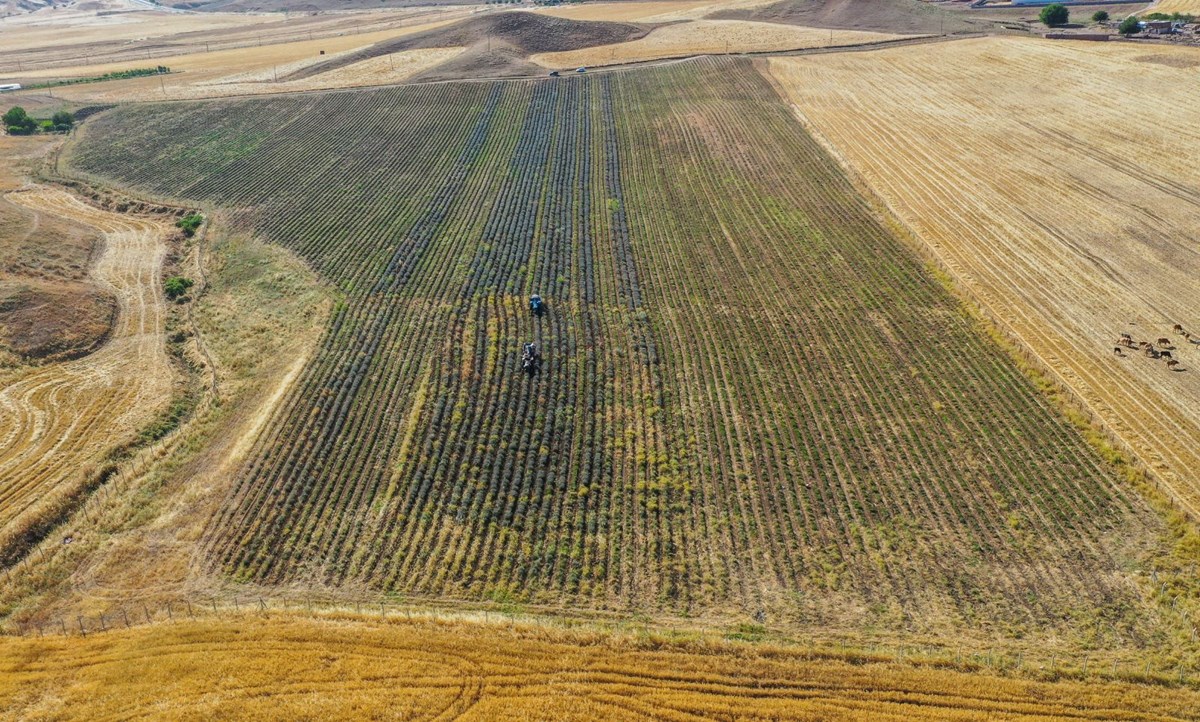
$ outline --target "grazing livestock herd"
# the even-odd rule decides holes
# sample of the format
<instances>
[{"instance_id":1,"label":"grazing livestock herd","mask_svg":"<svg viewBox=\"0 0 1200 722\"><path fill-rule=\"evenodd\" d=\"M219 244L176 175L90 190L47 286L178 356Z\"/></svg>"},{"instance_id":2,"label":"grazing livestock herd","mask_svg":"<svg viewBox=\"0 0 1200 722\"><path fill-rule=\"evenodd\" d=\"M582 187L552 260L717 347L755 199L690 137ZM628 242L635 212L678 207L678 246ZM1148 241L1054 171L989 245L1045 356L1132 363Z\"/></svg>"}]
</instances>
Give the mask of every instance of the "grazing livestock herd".
<instances>
[{"instance_id":1,"label":"grazing livestock herd","mask_svg":"<svg viewBox=\"0 0 1200 722\"><path fill-rule=\"evenodd\" d=\"M1122 332L1113 349L1114 355L1124 357L1126 350L1132 351L1142 351L1147 358L1166 360L1166 368L1172 371L1182 372L1186 370L1174 356L1172 352L1177 350L1169 337L1160 337L1153 344L1149 341L1135 341L1131 334ZM1174 324L1173 332L1184 337L1188 343L1200 345L1200 339L1193 339L1191 334L1183 328L1182 324Z\"/></svg>"}]
</instances>

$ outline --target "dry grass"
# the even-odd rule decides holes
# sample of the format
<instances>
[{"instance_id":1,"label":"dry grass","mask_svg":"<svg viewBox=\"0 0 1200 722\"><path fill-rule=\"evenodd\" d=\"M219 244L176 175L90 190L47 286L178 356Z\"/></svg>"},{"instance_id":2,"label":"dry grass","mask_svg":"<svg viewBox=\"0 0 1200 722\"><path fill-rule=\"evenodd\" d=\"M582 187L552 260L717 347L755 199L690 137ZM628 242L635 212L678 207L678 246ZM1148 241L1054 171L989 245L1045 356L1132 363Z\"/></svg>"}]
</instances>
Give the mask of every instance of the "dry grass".
<instances>
[{"instance_id":1,"label":"dry grass","mask_svg":"<svg viewBox=\"0 0 1200 722\"><path fill-rule=\"evenodd\" d=\"M531 60L545 67L566 68L581 66L599 66L687 55L796 49L874 42L899 37L890 34L839 30L832 31L736 20L701 20L659 27L641 40L572 51L531 55Z\"/></svg>"},{"instance_id":2,"label":"dry grass","mask_svg":"<svg viewBox=\"0 0 1200 722\"><path fill-rule=\"evenodd\" d=\"M772 59L770 67L797 105L797 112L930 248L982 305L1020 339L1158 474L1194 515L1200 512L1200 348L1171 331L1176 322L1200 335L1200 255L1194 240L1200 232L1200 168L1187 150L1200 142L1200 96L1185 65L1200 58L1200 50L1162 47L1149 57L1144 47L989 38L863 54ZM1169 337L1184 371L1176 372L1136 351L1114 355L1114 343L1122 331L1141 341Z\"/></svg>"},{"instance_id":3,"label":"dry grass","mask_svg":"<svg viewBox=\"0 0 1200 722\"><path fill-rule=\"evenodd\" d=\"M454 622L317 620L278 615L157 625L87 636L9 639L0 649L0 712L24 719L179 718L300 719L464 719L592 720L603 719L943 720L1188 719L1200 708L1200 695L1193 689L1118 683L1041 682L890 663L856 663L767 646L703 642L670 643L654 638L620 638L602 634Z\"/></svg>"},{"instance_id":4,"label":"dry grass","mask_svg":"<svg viewBox=\"0 0 1200 722\"><path fill-rule=\"evenodd\" d=\"M31 555L30 566L12 569L12 583L0 588L0 610L16 611L19 618L69 609L112 613L116 601L134 598L174 600L196 596L213 586L193 557L206 524L225 494L241 461L310 357L329 312L326 295L311 271L288 251L230 231L222 215L211 217L204 250L207 287L194 306L197 334L215 373L220 403L203 403L182 431L169 439L167 449L149 449L127 463L104 495L95 495L90 514L77 513L55 534L54 542L70 536L72 545L48 544L44 554Z\"/></svg>"}]
</instances>

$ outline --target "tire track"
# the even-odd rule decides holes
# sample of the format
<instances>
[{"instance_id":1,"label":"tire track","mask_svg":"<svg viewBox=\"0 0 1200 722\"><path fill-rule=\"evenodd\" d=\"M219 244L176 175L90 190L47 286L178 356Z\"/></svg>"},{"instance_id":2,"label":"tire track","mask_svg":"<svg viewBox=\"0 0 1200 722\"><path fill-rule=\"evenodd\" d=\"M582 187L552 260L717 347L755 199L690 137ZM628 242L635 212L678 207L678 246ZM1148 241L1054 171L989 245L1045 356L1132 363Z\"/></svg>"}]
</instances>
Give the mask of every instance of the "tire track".
<instances>
[{"instance_id":1,"label":"tire track","mask_svg":"<svg viewBox=\"0 0 1200 722\"><path fill-rule=\"evenodd\" d=\"M166 303L161 292L161 268L166 252L166 226L156 221L96 209L59 190L43 186L28 186L5 196L8 200L38 213L52 214L92 226L103 234L104 249L92 271L92 279L117 297L118 311L109 339L95 353L75 361L32 368L0 390L0 558L11 557L25 536L60 511L99 474L108 451L129 440L156 415L170 397L172 373L164 342Z\"/></svg>"}]
</instances>

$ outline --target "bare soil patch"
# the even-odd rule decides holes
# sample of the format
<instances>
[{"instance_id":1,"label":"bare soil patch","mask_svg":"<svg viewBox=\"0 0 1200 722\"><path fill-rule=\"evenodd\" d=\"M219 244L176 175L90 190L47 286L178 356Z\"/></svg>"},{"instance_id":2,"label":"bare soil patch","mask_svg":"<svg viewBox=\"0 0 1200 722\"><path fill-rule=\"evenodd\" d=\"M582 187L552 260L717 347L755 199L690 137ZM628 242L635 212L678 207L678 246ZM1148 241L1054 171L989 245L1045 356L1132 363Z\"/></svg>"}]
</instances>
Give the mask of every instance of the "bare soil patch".
<instances>
[{"instance_id":1,"label":"bare soil patch","mask_svg":"<svg viewBox=\"0 0 1200 722\"><path fill-rule=\"evenodd\" d=\"M115 309L115 300L111 293L95 284L88 276L89 264L102 248L101 236L95 230L67 219L11 203L0 196L0 356L14 355L25 360L74 357L93 349L107 336ZM0 191L17 188L27 182L26 172L39 158L58 143L55 139L0 137Z\"/></svg>"}]
</instances>

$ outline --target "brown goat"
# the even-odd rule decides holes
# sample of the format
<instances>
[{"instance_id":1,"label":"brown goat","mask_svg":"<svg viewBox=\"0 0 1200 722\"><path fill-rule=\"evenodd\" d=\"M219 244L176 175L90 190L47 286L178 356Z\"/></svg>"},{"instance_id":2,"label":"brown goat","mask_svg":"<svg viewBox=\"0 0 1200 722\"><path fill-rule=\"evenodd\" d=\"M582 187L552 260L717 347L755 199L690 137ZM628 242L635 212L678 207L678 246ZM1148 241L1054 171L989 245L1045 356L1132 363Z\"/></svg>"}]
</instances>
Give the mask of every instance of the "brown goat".
<instances>
[{"instance_id":1,"label":"brown goat","mask_svg":"<svg viewBox=\"0 0 1200 722\"><path fill-rule=\"evenodd\" d=\"M1167 362L1167 367L1172 370L1178 370L1179 361L1172 359Z\"/></svg>"},{"instance_id":2,"label":"brown goat","mask_svg":"<svg viewBox=\"0 0 1200 722\"><path fill-rule=\"evenodd\" d=\"M1118 356L1122 356L1123 355L1121 346L1115 346L1113 349L1113 353Z\"/></svg>"},{"instance_id":3,"label":"brown goat","mask_svg":"<svg viewBox=\"0 0 1200 722\"><path fill-rule=\"evenodd\" d=\"M1178 334L1183 334L1184 330L1181 324L1175 324L1173 328L1173 331Z\"/></svg>"},{"instance_id":4,"label":"brown goat","mask_svg":"<svg viewBox=\"0 0 1200 722\"><path fill-rule=\"evenodd\" d=\"M1163 358L1168 359L1172 359L1172 355L1170 351L1164 351L1160 352L1160 357Z\"/></svg>"},{"instance_id":5,"label":"brown goat","mask_svg":"<svg viewBox=\"0 0 1200 722\"><path fill-rule=\"evenodd\" d=\"M1167 347L1171 346L1170 338L1158 338L1157 342L1158 346Z\"/></svg>"}]
</instances>

